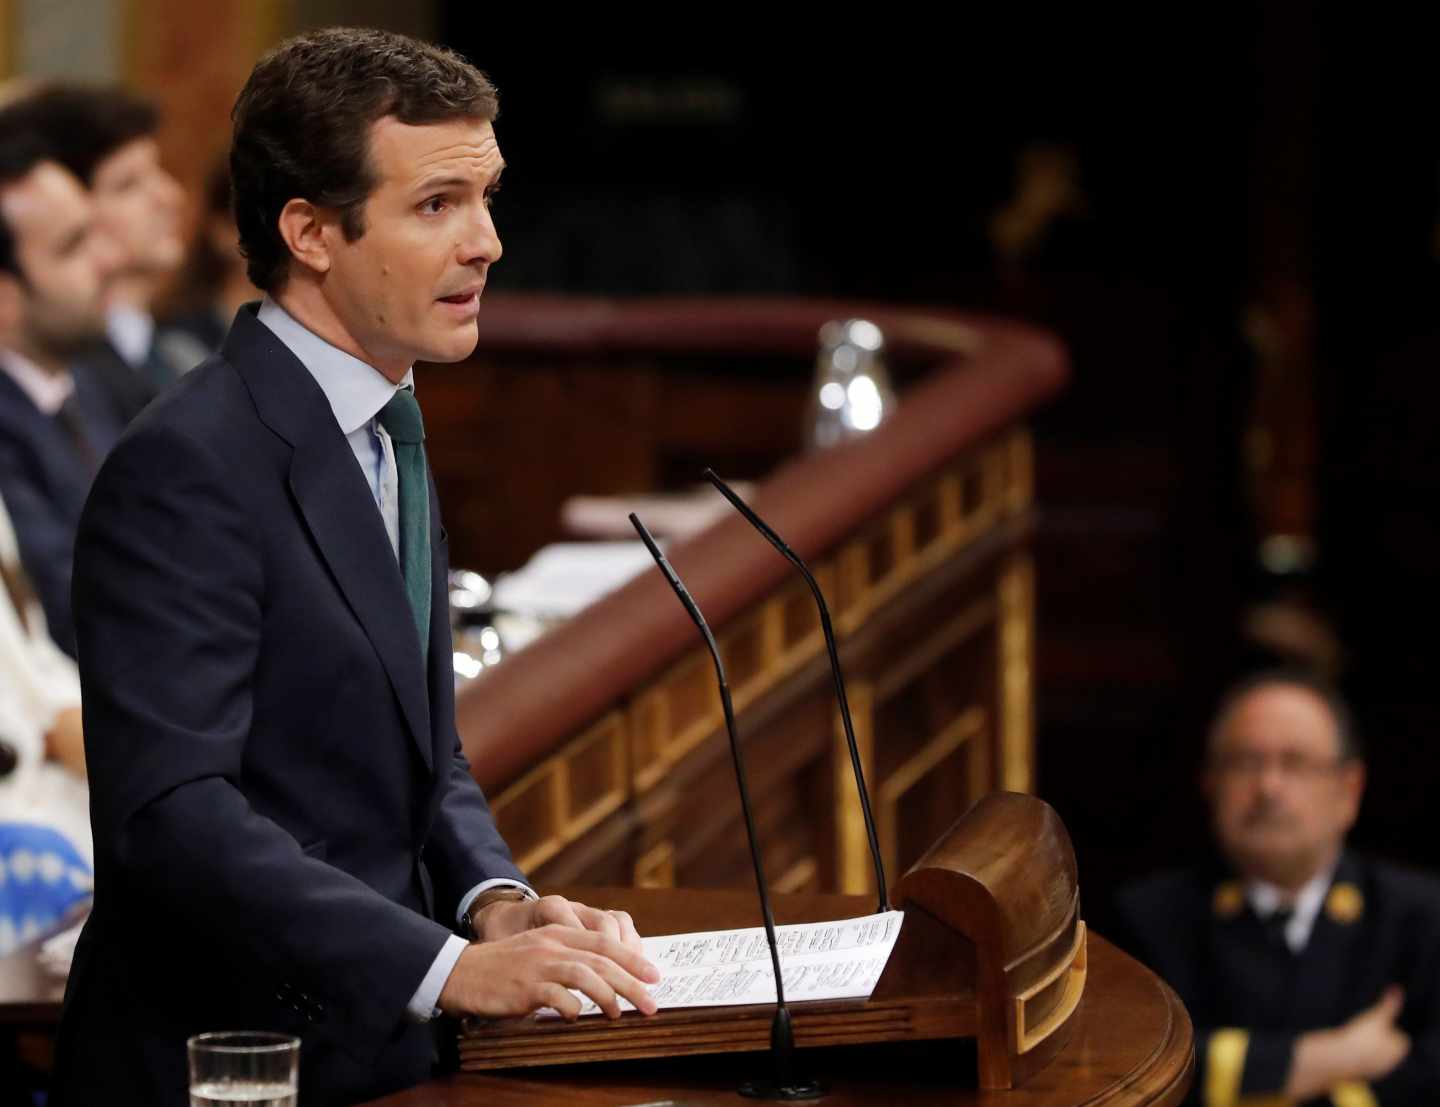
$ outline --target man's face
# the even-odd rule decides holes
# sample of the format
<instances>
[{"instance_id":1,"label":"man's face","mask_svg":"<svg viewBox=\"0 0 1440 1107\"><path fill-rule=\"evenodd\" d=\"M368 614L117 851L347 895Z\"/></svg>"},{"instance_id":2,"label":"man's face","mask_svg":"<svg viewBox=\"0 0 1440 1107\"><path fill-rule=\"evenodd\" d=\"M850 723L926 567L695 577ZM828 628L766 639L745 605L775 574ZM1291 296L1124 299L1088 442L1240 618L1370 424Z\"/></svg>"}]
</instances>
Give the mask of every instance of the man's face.
<instances>
[{"instance_id":1,"label":"man's face","mask_svg":"<svg viewBox=\"0 0 1440 1107\"><path fill-rule=\"evenodd\" d=\"M21 352L43 361L64 360L98 339L104 332L103 295L106 281L117 260L114 244L98 229L91 201L79 181L58 163L42 162L26 176L0 192L0 211L15 239L18 260L25 279L17 284L18 315L12 339Z\"/></svg>"},{"instance_id":2,"label":"man's face","mask_svg":"<svg viewBox=\"0 0 1440 1107\"><path fill-rule=\"evenodd\" d=\"M179 267L184 255L183 227L184 195L177 181L161 165L158 143L149 136L137 138L119 147L96 166L91 183L98 219L122 250L122 271L152 277L163 277Z\"/></svg>"},{"instance_id":3,"label":"man's face","mask_svg":"<svg viewBox=\"0 0 1440 1107\"><path fill-rule=\"evenodd\" d=\"M406 125L389 116L371 126L370 158L379 183L363 207L364 232L355 242L345 242L337 222L325 230L332 264L324 279L324 296L371 363L392 375L418 360L453 362L467 357L476 345L479 301L489 268L503 252L489 209L504 164L490 122L466 119L419 126Z\"/></svg>"},{"instance_id":4,"label":"man's face","mask_svg":"<svg viewBox=\"0 0 1440 1107\"><path fill-rule=\"evenodd\" d=\"M1356 817L1364 782L1363 766L1357 759L1341 763L1335 722L1324 702L1307 688L1284 685L1263 686L1242 698L1221 721L1214 736L1205 783L1220 846L1242 874L1293 888L1303 884L1334 858Z\"/></svg>"}]
</instances>

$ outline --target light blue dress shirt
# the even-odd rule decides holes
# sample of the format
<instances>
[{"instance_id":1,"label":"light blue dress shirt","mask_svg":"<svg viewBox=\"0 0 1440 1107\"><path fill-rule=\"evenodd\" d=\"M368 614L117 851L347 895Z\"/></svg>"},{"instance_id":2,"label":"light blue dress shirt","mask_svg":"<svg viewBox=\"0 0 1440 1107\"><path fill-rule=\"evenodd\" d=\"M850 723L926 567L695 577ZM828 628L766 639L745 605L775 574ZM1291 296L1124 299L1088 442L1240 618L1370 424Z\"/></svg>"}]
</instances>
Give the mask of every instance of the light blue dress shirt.
<instances>
[{"instance_id":1,"label":"light blue dress shirt","mask_svg":"<svg viewBox=\"0 0 1440 1107\"><path fill-rule=\"evenodd\" d=\"M398 477L391 438L380 424L377 416L399 388L413 389L413 370L407 371L398 386L373 367L327 342L306 328L269 297L264 298L257 316L286 346L309 371L325 395L367 481L381 515L394 553L399 556ZM439 1013L435 1004L467 941L451 934L406 1008L415 1021L428 1021ZM463 896L456 911L456 927L463 926L464 915L476 897L493 887L513 886L535 899L535 892L525 885L502 877L478 883Z\"/></svg>"}]
</instances>

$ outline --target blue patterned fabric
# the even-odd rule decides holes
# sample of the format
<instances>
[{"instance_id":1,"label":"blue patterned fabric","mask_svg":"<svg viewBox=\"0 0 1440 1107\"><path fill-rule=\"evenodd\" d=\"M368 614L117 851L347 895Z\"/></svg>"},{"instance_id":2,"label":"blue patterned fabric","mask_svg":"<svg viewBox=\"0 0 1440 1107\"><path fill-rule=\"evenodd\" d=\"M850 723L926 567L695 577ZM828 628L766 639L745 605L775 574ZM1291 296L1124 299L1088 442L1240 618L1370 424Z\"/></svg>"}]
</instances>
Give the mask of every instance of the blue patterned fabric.
<instances>
[{"instance_id":1,"label":"blue patterned fabric","mask_svg":"<svg viewBox=\"0 0 1440 1107\"><path fill-rule=\"evenodd\" d=\"M0 822L0 956L8 955L22 944L57 924L71 908L90 897L93 887L93 869L67 838L51 828L33 824Z\"/></svg>"}]
</instances>

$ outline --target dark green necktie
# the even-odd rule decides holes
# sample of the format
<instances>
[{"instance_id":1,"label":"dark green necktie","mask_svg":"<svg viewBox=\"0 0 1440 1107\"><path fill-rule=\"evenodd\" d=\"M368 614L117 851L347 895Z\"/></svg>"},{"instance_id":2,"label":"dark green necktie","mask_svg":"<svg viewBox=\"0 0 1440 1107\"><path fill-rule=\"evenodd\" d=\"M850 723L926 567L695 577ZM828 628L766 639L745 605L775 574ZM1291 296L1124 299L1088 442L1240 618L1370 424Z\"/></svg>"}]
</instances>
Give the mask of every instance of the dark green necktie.
<instances>
[{"instance_id":1,"label":"dark green necktie","mask_svg":"<svg viewBox=\"0 0 1440 1107\"><path fill-rule=\"evenodd\" d=\"M427 658L431 602L431 574L428 489L423 448L424 432L420 409L412 390L401 388L379 413L379 420L392 440L398 478L400 561L403 578L419 635L422 659Z\"/></svg>"}]
</instances>

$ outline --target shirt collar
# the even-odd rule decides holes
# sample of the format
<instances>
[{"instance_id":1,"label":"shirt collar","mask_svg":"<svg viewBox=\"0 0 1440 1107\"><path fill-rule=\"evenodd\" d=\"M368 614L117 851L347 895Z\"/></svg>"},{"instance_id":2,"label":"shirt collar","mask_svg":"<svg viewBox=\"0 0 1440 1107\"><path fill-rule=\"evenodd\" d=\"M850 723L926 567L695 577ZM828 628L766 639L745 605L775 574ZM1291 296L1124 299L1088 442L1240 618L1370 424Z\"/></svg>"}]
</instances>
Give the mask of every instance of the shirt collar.
<instances>
[{"instance_id":1,"label":"shirt collar","mask_svg":"<svg viewBox=\"0 0 1440 1107\"><path fill-rule=\"evenodd\" d=\"M398 386L372 366L331 344L304 326L267 295L256 315L286 346L312 375L324 393L344 434L349 435L369 423L401 388L413 389L413 368L408 370Z\"/></svg>"},{"instance_id":2,"label":"shirt collar","mask_svg":"<svg viewBox=\"0 0 1440 1107\"><path fill-rule=\"evenodd\" d=\"M118 305L110 308L106 314L106 333L113 347L132 368L140 367L150 354L156 329L154 318L143 310L127 305Z\"/></svg>"},{"instance_id":3,"label":"shirt collar","mask_svg":"<svg viewBox=\"0 0 1440 1107\"><path fill-rule=\"evenodd\" d=\"M49 373L29 359L10 349L0 349L0 368L14 381L41 412L49 416L55 416L74 392L74 379L68 368L58 373Z\"/></svg>"},{"instance_id":4,"label":"shirt collar","mask_svg":"<svg viewBox=\"0 0 1440 1107\"><path fill-rule=\"evenodd\" d=\"M1296 893L1291 904L1293 915L1286 929L1286 939L1292 949L1303 948L1323 905L1338 866L1338 861L1317 874ZM1287 897L1279 887L1257 879L1246 881L1246 898L1258 917L1265 918L1284 905Z\"/></svg>"}]
</instances>

